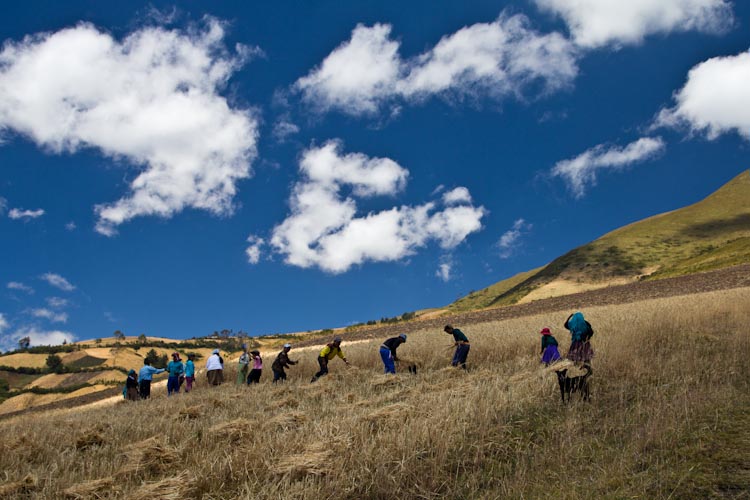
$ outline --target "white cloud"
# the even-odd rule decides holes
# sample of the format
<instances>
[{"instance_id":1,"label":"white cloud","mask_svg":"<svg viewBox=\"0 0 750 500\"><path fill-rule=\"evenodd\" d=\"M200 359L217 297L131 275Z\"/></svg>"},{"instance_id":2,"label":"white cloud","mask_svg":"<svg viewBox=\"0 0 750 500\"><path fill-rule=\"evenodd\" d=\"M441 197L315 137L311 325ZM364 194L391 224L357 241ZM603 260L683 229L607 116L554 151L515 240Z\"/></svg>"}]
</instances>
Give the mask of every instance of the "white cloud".
<instances>
[{"instance_id":1,"label":"white cloud","mask_svg":"<svg viewBox=\"0 0 750 500\"><path fill-rule=\"evenodd\" d=\"M49 297L45 300L50 307L57 309L66 308L69 304L69 300L59 297Z\"/></svg>"},{"instance_id":2,"label":"white cloud","mask_svg":"<svg viewBox=\"0 0 750 500\"><path fill-rule=\"evenodd\" d=\"M619 171L634 163L650 159L662 152L666 147L664 141L659 137L654 138L646 137L629 144L625 148L609 147L602 145L598 145L586 151L573 159L558 162L551 170L551 175L564 178L576 199L582 197L585 193L587 185L596 185L597 171L605 169Z\"/></svg>"},{"instance_id":3,"label":"white cloud","mask_svg":"<svg viewBox=\"0 0 750 500\"><path fill-rule=\"evenodd\" d=\"M33 317L46 319L52 322L57 322L66 323L68 318L67 313L63 312L56 312L49 309L43 308L39 308L33 309L30 312Z\"/></svg>"},{"instance_id":4,"label":"white cloud","mask_svg":"<svg viewBox=\"0 0 750 500\"><path fill-rule=\"evenodd\" d=\"M353 30L351 38L332 51L318 67L296 82L295 86L308 104L322 111L337 110L353 115L374 114L388 103L397 109L399 100L410 102L420 101L435 95L446 95L458 97L490 97L499 100L508 96L521 97L530 86L546 92L568 87L577 74L576 56L574 46L559 33L539 34L528 27L529 21L524 15L507 16L503 14L495 22L474 24L444 37L431 50L405 61L399 55L400 42L391 40L391 25L379 24L369 27L360 24Z\"/></svg>"},{"instance_id":5,"label":"white cloud","mask_svg":"<svg viewBox=\"0 0 750 500\"><path fill-rule=\"evenodd\" d=\"M470 234L481 229L481 219L486 212L483 207L463 206L448 206L439 211L434 202L416 206L401 206L357 217L357 203L353 197L363 198L378 195L395 195L405 188L408 171L388 158L371 158L361 154L341 154L341 142L331 141L320 147L313 147L303 153L300 165L302 179L294 186L290 201L291 213L286 220L274 228L270 243L275 250L283 255L288 264L306 268L316 266L327 272L341 273L356 265L369 261L378 262L395 261L412 254L432 240L445 249L455 248ZM351 189L351 196L344 197L342 193L345 187Z\"/></svg>"},{"instance_id":6,"label":"white cloud","mask_svg":"<svg viewBox=\"0 0 750 500\"><path fill-rule=\"evenodd\" d=\"M580 46L591 48L609 44L621 45L639 43L650 34L695 30L714 33L722 32L731 27L733 20L731 4L728 0L556 0L534 0L540 9L554 13L562 17L567 24L572 36Z\"/></svg>"},{"instance_id":7,"label":"white cloud","mask_svg":"<svg viewBox=\"0 0 750 500\"><path fill-rule=\"evenodd\" d=\"M686 85L673 96L676 102L674 108L661 110L656 120L656 126L687 127L695 132L704 132L711 140L723 133L734 131L742 135L745 139L750 140L750 51L733 56L712 58L695 66L689 71Z\"/></svg>"},{"instance_id":8,"label":"white cloud","mask_svg":"<svg viewBox=\"0 0 750 500\"><path fill-rule=\"evenodd\" d=\"M443 203L447 205L462 204L472 204L472 199L468 189L464 187L458 187L443 194Z\"/></svg>"},{"instance_id":9,"label":"white cloud","mask_svg":"<svg viewBox=\"0 0 750 500\"><path fill-rule=\"evenodd\" d=\"M283 142L290 136L299 133L300 129L297 125L285 118L284 118L277 121L274 125L272 134L274 138L279 142Z\"/></svg>"},{"instance_id":10,"label":"white cloud","mask_svg":"<svg viewBox=\"0 0 750 500\"><path fill-rule=\"evenodd\" d=\"M502 234L498 241L497 245L500 250L499 258L509 258L517 248L523 235L529 231L533 226L525 221L523 218L519 218L514 223L511 229Z\"/></svg>"},{"instance_id":11,"label":"white cloud","mask_svg":"<svg viewBox=\"0 0 750 500\"><path fill-rule=\"evenodd\" d=\"M48 345L57 345L62 344L64 340L69 343L75 341L76 337L72 333L58 330L47 330L41 329L35 326L28 326L17 330L7 338L2 339L1 343L5 345L6 349L17 347L19 339L29 336L31 342L31 346Z\"/></svg>"},{"instance_id":12,"label":"white cloud","mask_svg":"<svg viewBox=\"0 0 750 500\"><path fill-rule=\"evenodd\" d=\"M39 277L51 285L61 290L68 292L75 290L76 287L70 283L67 279L58 274L52 273L46 273Z\"/></svg>"},{"instance_id":13,"label":"white cloud","mask_svg":"<svg viewBox=\"0 0 750 500\"><path fill-rule=\"evenodd\" d=\"M29 294L34 294L34 289L31 287L23 283L19 282L11 282L7 283L7 289L22 291Z\"/></svg>"},{"instance_id":14,"label":"white cloud","mask_svg":"<svg viewBox=\"0 0 750 500\"><path fill-rule=\"evenodd\" d=\"M446 256L442 258L440 263L436 271L435 276L442 280L442 281L447 282L451 280L453 276L452 272L453 270L453 260L450 256Z\"/></svg>"},{"instance_id":15,"label":"white cloud","mask_svg":"<svg viewBox=\"0 0 750 500\"><path fill-rule=\"evenodd\" d=\"M78 228L77 227L76 223L73 221L71 221L65 224L65 229L69 231L73 231Z\"/></svg>"},{"instance_id":16,"label":"white cloud","mask_svg":"<svg viewBox=\"0 0 750 500\"><path fill-rule=\"evenodd\" d=\"M10 324L5 317L3 313L0 313L0 334L3 334L5 331L10 325Z\"/></svg>"},{"instance_id":17,"label":"white cloud","mask_svg":"<svg viewBox=\"0 0 750 500\"><path fill-rule=\"evenodd\" d=\"M7 209L8 203L6 198L2 197L0 197L0 217L4 214ZM2 142L0 142L1 146Z\"/></svg>"},{"instance_id":18,"label":"white cloud","mask_svg":"<svg viewBox=\"0 0 750 500\"><path fill-rule=\"evenodd\" d=\"M24 210L16 208L12 208L8 213L8 218L15 220L21 219L25 220L29 220L38 218L45 214L45 212L43 209L31 210Z\"/></svg>"},{"instance_id":19,"label":"white cloud","mask_svg":"<svg viewBox=\"0 0 750 500\"><path fill-rule=\"evenodd\" d=\"M250 110L232 108L219 92L243 62L244 50L233 56L223 47L224 28L216 19L207 18L203 28L181 31L152 27L139 29L120 41L86 23L55 32L28 36L19 42L7 42L0 53L0 128L14 130L54 153L74 152L84 148L95 148L107 156L125 159L140 170L131 183L129 193L116 202L96 206L97 230L105 235L113 235L119 225L135 217L147 215L169 217L188 207L206 210L215 214L230 214L237 181L250 176L250 164L256 153L258 121Z\"/></svg>"},{"instance_id":20,"label":"white cloud","mask_svg":"<svg viewBox=\"0 0 750 500\"><path fill-rule=\"evenodd\" d=\"M246 239L249 244L245 251L249 264L256 264L260 261L261 253L261 249L265 242L263 238L258 237L254 235L251 235Z\"/></svg>"}]
</instances>

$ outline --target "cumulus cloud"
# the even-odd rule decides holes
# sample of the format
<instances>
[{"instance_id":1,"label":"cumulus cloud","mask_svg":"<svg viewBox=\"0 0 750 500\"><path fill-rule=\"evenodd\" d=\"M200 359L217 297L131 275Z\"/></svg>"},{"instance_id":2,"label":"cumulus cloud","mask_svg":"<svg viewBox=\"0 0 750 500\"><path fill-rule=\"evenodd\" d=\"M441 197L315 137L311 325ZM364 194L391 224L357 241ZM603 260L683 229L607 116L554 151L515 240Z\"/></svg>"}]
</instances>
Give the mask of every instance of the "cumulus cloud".
<instances>
[{"instance_id":1,"label":"cumulus cloud","mask_svg":"<svg viewBox=\"0 0 750 500\"><path fill-rule=\"evenodd\" d=\"M73 231L78 228L77 227L76 223L73 221L71 221L65 224L65 229L69 231Z\"/></svg>"},{"instance_id":2,"label":"cumulus cloud","mask_svg":"<svg viewBox=\"0 0 750 500\"><path fill-rule=\"evenodd\" d=\"M735 56L717 57L698 64L689 71L686 84L674 96L676 103L674 107L662 110L657 117L655 126L686 127L694 132L706 134L708 138L713 139L726 132L734 131L750 141L750 52L744 52Z\"/></svg>"},{"instance_id":3,"label":"cumulus cloud","mask_svg":"<svg viewBox=\"0 0 750 500\"><path fill-rule=\"evenodd\" d=\"M0 334L3 334L5 331L10 325L10 324L5 317L4 313L0 313Z\"/></svg>"},{"instance_id":4,"label":"cumulus cloud","mask_svg":"<svg viewBox=\"0 0 750 500\"><path fill-rule=\"evenodd\" d=\"M468 189L464 187L458 187L454 189L443 194L442 200L445 205L466 204L472 204L472 198Z\"/></svg>"},{"instance_id":5,"label":"cumulus cloud","mask_svg":"<svg viewBox=\"0 0 750 500\"><path fill-rule=\"evenodd\" d=\"M274 125L272 134L274 138L279 142L284 142L288 137L299 133L300 129L297 125L290 121L286 118L282 118L277 121Z\"/></svg>"},{"instance_id":6,"label":"cumulus cloud","mask_svg":"<svg viewBox=\"0 0 750 500\"><path fill-rule=\"evenodd\" d=\"M576 52L572 43L558 33L541 34L530 29L528 19L522 15L507 16L503 14L495 22L474 24L442 38L432 49L410 59L402 59L399 54L400 42L391 39L392 26L385 24L376 24L370 27L361 24L356 26L350 39L331 52L318 67L296 82L294 87L308 104L322 111L337 110L354 116L377 113L387 103L397 108L399 102L418 102L435 95L462 97L489 97L499 100L509 96L518 97L531 87L537 92L551 92L568 86L577 75Z\"/></svg>"},{"instance_id":7,"label":"cumulus cloud","mask_svg":"<svg viewBox=\"0 0 750 500\"><path fill-rule=\"evenodd\" d=\"M96 206L98 232L113 235L119 225L135 217L149 215L169 217L189 206L222 215L230 213L237 181L251 176L250 164L256 154L258 121L251 110L233 108L219 93L250 52L241 48L233 55L223 46L224 28L216 19L207 18L202 28L182 31L153 27L140 28L120 41L86 23L52 33L35 34L17 42L7 42L0 53L0 130L9 129L25 136L47 150L57 153L93 148L110 157L126 160L139 170L126 195L117 201Z\"/></svg>"},{"instance_id":8,"label":"cumulus cloud","mask_svg":"<svg viewBox=\"0 0 750 500\"><path fill-rule=\"evenodd\" d=\"M481 229L481 220L485 213L485 208L465 205L439 207L434 203L412 206L401 206L357 217L357 198L398 194L405 188L408 171L389 158L371 158L358 153L342 154L340 141L331 141L319 147L312 147L303 153L300 163L301 180L294 186L290 200L291 214L280 224L274 228L270 243L274 250L283 255L288 264L306 268L315 266L330 273L343 273L353 266L369 261L379 262L394 261L415 253L417 249L434 240L442 249L451 249L460 244L468 235Z\"/></svg>"},{"instance_id":9,"label":"cumulus cloud","mask_svg":"<svg viewBox=\"0 0 750 500\"><path fill-rule=\"evenodd\" d=\"M61 275L53 273L46 273L39 277L52 286L57 288L63 291L69 292L75 290L76 287Z\"/></svg>"},{"instance_id":10,"label":"cumulus cloud","mask_svg":"<svg viewBox=\"0 0 750 500\"><path fill-rule=\"evenodd\" d=\"M732 4L727 0L543 0L533 0L540 9L557 14L564 19L576 43L583 47L591 48L611 44L619 45L639 43L647 36L652 34L694 30L713 33L721 33L733 25Z\"/></svg>"},{"instance_id":11,"label":"cumulus cloud","mask_svg":"<svg viewBox=\"0 0 750 500\"><path fill-rule=\"evenodd\" d=\"M502 234L498 241L497 245L500 250L500 258L509 258L514 252L520 243L520 240L524 234L528 232L533 226L525 221L523 218L519 218L514 223L511 229Z\"/></svg>"},{"instance_id":12,"label":"cumulus cloud","mask_svg":"<svg viewBox=\"0 0 750 500\"><path fill-rule=\"evenodd\" d=\"M43 308L37 308L30 311L31 315L37 318L41 318L46 319L52 322L57 322L66 323L68 318L67 313L63 312L56 312L49 309Z\"/></svg>"},{"instance_id":13,"label":"cumulus cloud","mask_svg":"<svg viewBox=\"0 0 750 500\"><path fill-rule=\"evenodd\" d=\"M262 247L265 243L264 239L254 235L251 235L246 239L249 244L245 251L249 264L257 264L260 260Z\"/></svg>"},{"instance_id":14,"label":"cumulus cloud","mask_svg":"<svg viewBox=\"0 0 750 500\"><path fill-rule=\"evenodd\" d=\"M441 257L441 261L436 271L435 276L441 280L447 282L451 280L453 276L452 272L454 263L452 257L446 256L442 258Z\"/></svg>"},{"instance_id":15,"label":"cumulus cloud","mask_svg":"<svg viewBox=\"0 0 750 500\"><path fill-rule=\"evenodd\" d=\"M38 218L45 214L45 212L43 209L29 210L25 210L16 208L12 208L8 213L8 218L15 220L23 219L21 220L29 220Z\"/></svg>"},{"instance_id":16,"label":"cumulus cloud","mask_svg":"<svg viewBox=\"0 0 750 500\"><path fill-rule=\"evenodd\" d=\"M50 345L60 345L65 341L69 343L75 341L76 337L72 333L58 330L47 330L39 328L35 326L27 326L17 330L1 341L4 345L6 349L17 347L19 339L26 337L30 337L31 346Z\"/></svg>"},{"instance_id":17,"label":"cumulus cloud","mask_svg":"<svg viewBox=\"0 0 750 500\"><path fill-rule=\"evenodd\" d=\"M661 153L666 147L664 141L659 137L654 138L646 137L629 144L623 148L611 147L604 145L598 145L586 151L575 158L558 162L551 170L551 176L561 177L566 181L570 190L576 198L581 198L585 193L587 186L596 185L597 171L602 170L611 170L620 171L635 163L650 159Z\"/></svg>"},{"instance_id":18,"label":"cumulus cloud","mask_svg":"<svg viewBox=\"0 0 750 500\"><path fill-rule=\"evenodd\" d=\"M31 287L23 283L19 282L12 282L14 281L7 283L7 288L11 290L15 290L22 291L28 294L34 294L34 289Z\"/></svg>"}]
</instances>

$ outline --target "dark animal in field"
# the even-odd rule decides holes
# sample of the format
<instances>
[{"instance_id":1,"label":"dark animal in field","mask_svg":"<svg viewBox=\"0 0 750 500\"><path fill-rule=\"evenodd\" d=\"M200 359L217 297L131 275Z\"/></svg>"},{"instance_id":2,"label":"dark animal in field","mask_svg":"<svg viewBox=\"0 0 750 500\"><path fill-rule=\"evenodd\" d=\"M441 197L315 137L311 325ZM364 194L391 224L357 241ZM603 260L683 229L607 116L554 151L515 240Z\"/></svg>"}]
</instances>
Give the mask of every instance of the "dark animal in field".
<instances>
[{"instance_id":1,"label":"dark animal in field","mask_svg":"<svg viewBox=\"0 0 750 500\"><path fill-rule=\"evenodd\" d=\"M572 394L578 392L584 401L589 401L590 395L590 387L589 378L592 375L593 371L590 365L586 363L579 369L570 369L561 370L556 372L558 379L562 401L565 404L567 395L567 402L571 401ZM569 376L569 371L577 374L574 376Z\"/></svg>"}]
</instances>

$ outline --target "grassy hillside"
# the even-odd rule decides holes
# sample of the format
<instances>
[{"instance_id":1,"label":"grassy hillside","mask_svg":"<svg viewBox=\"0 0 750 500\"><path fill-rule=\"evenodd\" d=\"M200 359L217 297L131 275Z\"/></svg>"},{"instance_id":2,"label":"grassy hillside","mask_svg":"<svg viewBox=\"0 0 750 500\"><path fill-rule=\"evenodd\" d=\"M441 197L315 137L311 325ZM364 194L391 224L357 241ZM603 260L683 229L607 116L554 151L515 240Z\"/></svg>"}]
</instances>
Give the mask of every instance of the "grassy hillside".
<instances>
[{"instance_id":1,"label":"grassy hillside","mask_svg":"<svg viewBox=\"0 0 750 500\"><path fill-rule=\"evenodd\" d=\"M528 276L518 275L463 298L447 308L452 311L458 311L513 304L520 301L564 294L566 290L577 291L641 279L657 279L717 269L750 262L750 171L745 171L704 200L684 208L642 220L611 232L592 242L577 248L556 259L546 266L529 272Z\"/></svg>"},{"instance_id":2,"label":"grassy hillside","mask_svg":"<svg viewBox=\"0 0 750 500\"><path fill-rule=\"evenodd\" d=\"M311 385L308 378L317 368L314 351L292 351L292 358L302 361L289 370L290 381L281 387L270 384L267 370L258 386L207 388L202 374L195 392L166 399L163 389L154 392L153 400L38 414L30 426L27 418L0 419L0 470L0 498L256 498L321 499L553 498L566 499L635 498L664 499L743 498L750 489L750 444L746 430L750 422L750 349L746 334L750 318L750 289L745 288L585 310L596 331L592 402L561 405L555 375L538 367L539 327L551 325L565 353L570 338L560 333L565 314L557 313L468 326L464 330L472 341L468 373L447 367L451 354L445 334L435 330L413 333L398 353L420 363L420 374L385 377L377 355L378 341L342 346L354 367L348 369L338 359L332 362L330 375Z\"/></svg>"}]
</instances>

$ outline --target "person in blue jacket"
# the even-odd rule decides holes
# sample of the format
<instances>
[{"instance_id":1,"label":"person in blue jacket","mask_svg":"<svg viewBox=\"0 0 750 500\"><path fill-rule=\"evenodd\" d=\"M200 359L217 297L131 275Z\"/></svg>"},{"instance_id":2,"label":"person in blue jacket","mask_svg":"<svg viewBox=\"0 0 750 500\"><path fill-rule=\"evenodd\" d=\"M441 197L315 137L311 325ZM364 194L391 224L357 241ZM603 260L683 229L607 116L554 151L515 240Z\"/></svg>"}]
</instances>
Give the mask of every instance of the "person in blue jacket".
<instances>
[{"instance_id":1,"label":"person in blue jacket","mask_svg":"<svg viewBox=\"0 0 750 500\"><path fill-rule=\"evenodd\" d=\"M167 384L168 396L179 393L180 383L179 379L184 373L184 366L177 352L172 354L172 359L167 366L167 370L169 373Z\"/></svg>"},{"instance_id":2,"label":"person in blue jacket","mask_svg":"<svg viewBox=\"0 0 750 500\"><path fill-rule=\"evenodd\" d=\"M148 359L144 359L144 365L139 372L139 393L141 399L149 399L150 397L151 383L154 375L164 372L166 369L161 369L150 366L150 362Z\"/></svg>"}]
</instances>

